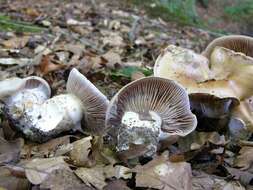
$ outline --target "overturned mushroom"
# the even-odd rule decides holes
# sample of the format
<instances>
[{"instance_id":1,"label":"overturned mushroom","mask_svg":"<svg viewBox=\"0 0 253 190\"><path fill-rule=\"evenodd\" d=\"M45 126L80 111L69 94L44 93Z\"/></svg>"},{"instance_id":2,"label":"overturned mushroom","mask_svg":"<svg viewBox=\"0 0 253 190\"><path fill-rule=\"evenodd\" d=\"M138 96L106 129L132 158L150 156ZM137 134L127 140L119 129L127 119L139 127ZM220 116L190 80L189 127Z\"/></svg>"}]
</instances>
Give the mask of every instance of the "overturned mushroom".
<instances>
[{"instance_id":1,"label":"overturned mushroom","mask_svg":"<svg viewBox=\"0 0 253 190\"><path fill-rule=\"evenodd\" d=\"M104 125L105 113L108 103L108 101L104 95L89 81L74 68L70 73L67 85L67 90L68 94L58 95L50 99L50 88L46 81L38 77L28 77L24 79L13 79L0 82L0 87L9 86L13 85L17 80L19 84L12 88L1 88L0 96L5 105L6 114L16 128L25 134L25 136L32 140L41 142L49 139L61 133L61 132L80 128L82 122L84 129L91 133L99 133L104 130L100 129Z\"/></svg>"},{"instance_id":2,"label":"overturned mushroom","mask_svg":"<svg viewBox=\"0 0 253 190\"><path fill-rule=\"evenodd\" d=\"M134 152L136 157L142 154L146 156L151 156L156 152L158 143L159 141L167 138L168 136L173 135L185 136L194 130L197 123L195 115L192 114L190 110L189 100L187 94L183 88L173 81L157 77L149 77L137 80L123 87L113 98L110 103L106 113L106 128L108 129L108 133L116 146L117 150L120 154L126 152L131 153L132 149L135 149L141 147L138 153ZM124 155L130 157L133 155Z\"/></svg>"}]
</instances>

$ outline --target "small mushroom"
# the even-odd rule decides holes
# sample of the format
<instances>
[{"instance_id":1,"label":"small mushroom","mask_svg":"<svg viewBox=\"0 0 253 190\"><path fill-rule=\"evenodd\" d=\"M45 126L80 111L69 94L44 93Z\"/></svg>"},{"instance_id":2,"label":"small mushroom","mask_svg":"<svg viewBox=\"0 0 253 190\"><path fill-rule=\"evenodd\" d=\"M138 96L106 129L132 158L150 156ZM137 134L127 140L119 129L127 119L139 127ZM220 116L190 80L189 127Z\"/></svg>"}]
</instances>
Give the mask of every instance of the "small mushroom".
<instances>
[{"instance_id":1,"label":"small mushroom","mask_svg":"<svg viewBox=\"0 0 253 190\"><path fill-rule=\"evenodd\" d=\"M171 135L185 136L194 130L197 124L196 117L190 111L189 99L185 90L174 81L157 77L146 77L148 78L143 78L130 83L121 89L113 98L110 103L106 113L106 126L108 133L116 147L119 154L129 152L124 156L131 157L133 152L137 158L141 154L145 156L151 156L155 154L159 141L166 139ZM142 147L138 153L134 152L138 147Z\"/></svg>"},{"instance_id":2,"label":"small mushroom","mask_svg":"<svg viewBox=\"0 0 253 190\"><path fill-rule=\"evenodd\" d=\"M15 81L19 81L19 85L16 85L16 89L12 88L7 88L0 93L5 105L4 108L7 116L18 130L25 134L26 137L34 141L42 142L56 136L65 131L79 129L84 125L84 129L92 133L100 133L103 128L105 117L105 112L109 102L103 94L87 79L74 68L70 73L67 84L67 94L58 95L50 98L50 88L46 81L38 77L28 77L24 79L13 79L4 81L0 83L0 87L4 87L8 82L11 86Z\"/></svg>"}]
</instances>

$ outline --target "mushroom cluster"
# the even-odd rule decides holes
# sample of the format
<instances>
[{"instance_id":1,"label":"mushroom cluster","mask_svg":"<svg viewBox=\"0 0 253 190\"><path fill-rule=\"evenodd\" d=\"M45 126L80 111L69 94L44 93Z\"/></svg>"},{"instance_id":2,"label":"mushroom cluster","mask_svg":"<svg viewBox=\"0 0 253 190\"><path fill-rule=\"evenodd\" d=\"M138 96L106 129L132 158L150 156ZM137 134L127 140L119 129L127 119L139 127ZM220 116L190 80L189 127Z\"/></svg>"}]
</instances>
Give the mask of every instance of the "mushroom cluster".
<instances>
[{"instance_id":1,"label":"mushroom cluster","mask_svg":"<svg viewBox=\"0 0 253 190\"><path fill-rule=\"evenodd\" d=\"M188 93L190 98L191 108L198 117L198 123L200 123L201 118L205 118L205 121L216 121L225 126L235 126L244 128L246 127L252 131L253 127L252 111L253 109L251 101L253 94L253 84L250 79L253 75L253 39L249 37L237 35L230 36L222 37L216 39L210 43L202 54L198 54L190 50L179 47L170 44L161 54L156 61L154 68L154 76L166 78L177 81L185 88ZM214 124L216 127L217 123Z\"/></svg>"},{"instance_id":2,"label":"mushroom cluster","mask_svg":"<svg viewBox=\"0 0 253 190\"><path fill-rule=\"evenodd\" d=\"M51 98L51 91L47 82L41 78L32 76L23 79L15 78L10 79L0 82L0 98L4 105L5 114L12 124L28 138L34 141L42 142L56 136L65 131L81 129L81 125L84 126L84 129L92 134L100 134L103 130L105 115L105 111L109 102L105 96L87 79L74 68L70 73L67 83L67 94L58 95Z\"/></svg>"}]
</instances>

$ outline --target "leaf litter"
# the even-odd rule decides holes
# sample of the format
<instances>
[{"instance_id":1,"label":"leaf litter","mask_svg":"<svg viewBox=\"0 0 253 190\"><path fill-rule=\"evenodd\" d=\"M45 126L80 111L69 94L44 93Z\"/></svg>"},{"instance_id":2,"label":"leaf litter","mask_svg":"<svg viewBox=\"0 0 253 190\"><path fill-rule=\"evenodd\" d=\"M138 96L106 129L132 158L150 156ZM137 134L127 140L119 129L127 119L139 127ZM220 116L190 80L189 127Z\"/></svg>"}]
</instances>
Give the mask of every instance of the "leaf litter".
<instances>
[{"instance_id":1,"label":"leaf litter","mask_svg":"<svg viewBox=\"0 0 253 190\"><path fill-rule=\"evenodd\" d=\"M12 2L11 4L3 3L0 6L1 13L10 16L4 21L25 30L19 33L0 31L0 64L1 80L12 77L42 76L51 85L53 96L66 92L66 81L71 68L76 67L110 99L122 87L130 82L146 76L152 75L154 63L161 50L169 44L174 44L201 52L215 36L197 28L180 26L176 24L157 19L150 18L126 5L122 6L117 2L102 1L98 3L91 1L74 1L63 3L57 0L53 1L34 2L21 0ZM10 124L6 124L1 112L1 125L4 130L0 148L0 189L50 189L54 190L69 189L169 189L187 189L199 190L210 189L223 190L236 189L240 190L252 188L253 182L252 158L253 152L251 134L244 138L246 145L234 140L226 131L215 130L204 126L190 135L176 141L172 140L169 147L161 148L161 154L150 160L140 159L120 161L109 147L101 147L101 139L85 135L79 132L72 132L58 137L42 144L31 142L18 133L9 134ZM19 22L16 23L12 20L22 20L26 23ZM35 25L27 25L28 21Z\"/></svg>"}]
</instances>

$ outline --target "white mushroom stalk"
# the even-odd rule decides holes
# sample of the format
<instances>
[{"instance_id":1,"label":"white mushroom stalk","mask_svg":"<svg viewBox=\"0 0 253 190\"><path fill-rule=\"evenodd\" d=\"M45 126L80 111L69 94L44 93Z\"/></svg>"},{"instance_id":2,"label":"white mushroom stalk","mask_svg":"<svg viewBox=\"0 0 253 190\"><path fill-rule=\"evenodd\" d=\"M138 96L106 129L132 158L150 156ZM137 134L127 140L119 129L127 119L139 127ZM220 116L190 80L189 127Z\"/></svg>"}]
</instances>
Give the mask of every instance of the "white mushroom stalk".
<instances>
[{"instance_id":1,"label":"white mushroom stalk","mask_svg":"<svg viewBox=\"0 0 253 190\"><path fill-rule=\"evenodd\" d=\"M20 131L28 138L34 141L42 142L56 136L65 131L72 130L81 129L81 124L87 132L88 130L93 127L93 132L103 131L102 124L104 123L105 113L108 103L108 101L104 95L89 81L74 68L70 73L67 85L67 94L58 95L50 98L51 93L50 88L46 81L38 77L28 77L24 79L13 79L0 82L0 87L6 87L8 82L10 86L18 80L18 85L12 88L2 88L1 96L0 96L5 105L4 108L6 110L6 114L16 128ZM89 120L97 120L90 123L86 121ZM98 128L102 128L99 131Z\"/></svg>"},{"instance_id":2,"label":"white mushroom stalk","mask_svg":"<svg viewBox=\"0 0 253 190\"><path fill-rule=\"evenodd\" d=\"M106 113L106 126L108 130L108 133L111 137L119 153L132 150L130 149L137 146L144 146L146 150L144 156L151 156L155 154L159 141L168 138L168 136L173 135L185 136L194 130L197 124L196 117L191 113L188 96L184 89L176 83L170 80L156 77L149 77L140 79L129 84L122 88L113 98L110 103Z\"/></svg>"}]
</instances>

